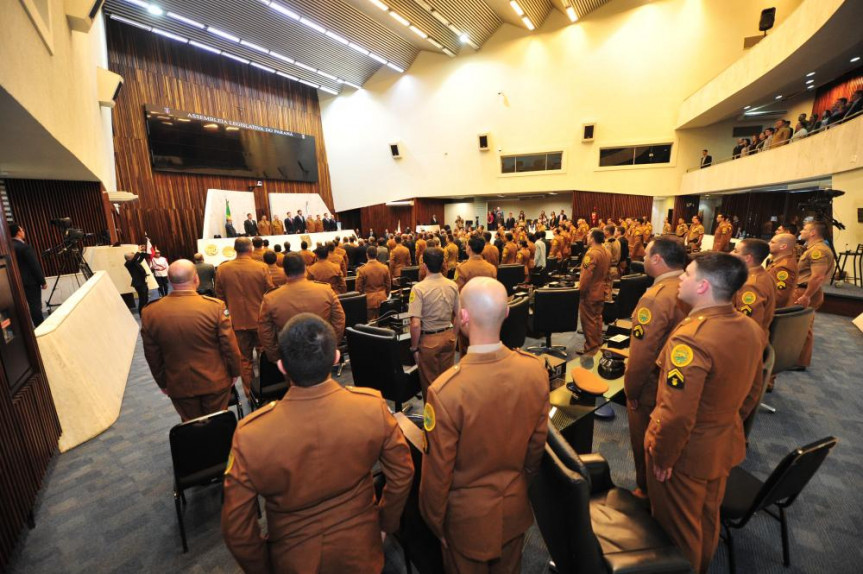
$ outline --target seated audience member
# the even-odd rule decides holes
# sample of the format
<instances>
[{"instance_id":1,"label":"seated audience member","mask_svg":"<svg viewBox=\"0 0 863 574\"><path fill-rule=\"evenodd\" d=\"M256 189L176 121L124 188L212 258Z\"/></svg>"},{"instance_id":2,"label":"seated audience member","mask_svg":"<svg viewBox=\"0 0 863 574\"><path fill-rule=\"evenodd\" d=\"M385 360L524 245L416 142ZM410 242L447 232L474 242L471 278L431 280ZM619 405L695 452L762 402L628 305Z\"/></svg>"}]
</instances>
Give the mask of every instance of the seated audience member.
<instances>
[{"instance_id":1,"label":"seated audience member","mask_svg":"<svg viewBox=\"0 0 863 574\"><path fill-rule=\"evenodd\" d=\"M338 362L337 338L331 326L315 315L303 313L290 320L279 334L280 368L293 382L283 400L273 402L240 421L234 436L230 458L225 473L221 528L227 546L245 572L317 572L380 573L384 566L382 534L396 532L413 480L411 453L400 428L378 391L360 387L343 387L329 377L332 366ZM263 536L258 520L258 496L264 496L268 535ZM382 495L376 499L372 470L379 466L385 478Z\"/></svg>"},{"instance_id":2,"label":"seated audience member","mask_svg":"<svg viewBox=\"0 0 863 574\"><path fill-rule=\"evenodd\" d=\"M268 271L275 288L279 287L287 282L287 277L286 277L283 269L277 265L278 257L274 251L267 251L264 255L264 262L268 267Z\"/></svg>"},{"instance_id":3,"label":"seated audience member","mask_svg":"<svg viewBox=\"0 0 863 574\"><path fill-rule=\"evenodd\" d=\"M790 141L795 141L804 137L809 134L806 124L802 122L798 122L796 126L793 134Z\"/></svg>"},{"instance_id":4,"label":"seated audience member","mask_svg":"<svg viewBox=\"0 0 863 574\"><path fill-rule=\"evenodd\" d=\"M211 264L205 262L202 254L197 252L194 256L195 267L197 272L200 284L196 291L200 294L210 296L214 296L215 290L214 280L215 278L215 267Z\"/></svg>"},{"instance_id":5,"label":"seated audience member","mask_svg":"<svg viewBox=\"0 0 863 574\"><path fill-rule=\"evenodd\" d=\"M241 356L236 337L224 302L218 299L199 295L197 291L200 283L195 265L191 261L180 259L171 264L168 270L168 278L173 288L172 292L143 309L141 332L146 360L157 385L171 400L183 422L226 409L229 401L234 378L241 375Z\"/></svg>"},{"instance_id":6,"label":"seated audience member","mask_svg":"<svg viewBox=\"0 0 863 574\"><path fill-rule=\"evenodd\" d=\"M834 104L830 111L831 113L829 120L826 125L830 125L836 123L842 120L848 108L847 102L848 102L847 98L842 97L837 100Z\"/></svg>"},{"instance_id":7,"label":"seated audience member","mask_svg":"<svg viewBox=\"0 0 863 574\"><path fill-rule=\"evenodd\" d=\"M850 118L863 111L863 89L859 89L855 91L844 115L844 119Z\"/></svg>"}]
</instances>

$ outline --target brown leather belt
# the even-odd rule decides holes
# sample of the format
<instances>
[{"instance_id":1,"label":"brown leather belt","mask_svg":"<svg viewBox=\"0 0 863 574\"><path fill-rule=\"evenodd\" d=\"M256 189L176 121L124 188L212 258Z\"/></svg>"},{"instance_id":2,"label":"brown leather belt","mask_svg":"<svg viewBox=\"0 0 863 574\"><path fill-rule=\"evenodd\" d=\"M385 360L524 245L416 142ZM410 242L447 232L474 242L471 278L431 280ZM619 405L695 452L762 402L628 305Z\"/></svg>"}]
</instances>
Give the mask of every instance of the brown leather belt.
<instances>
[{"instance_id":1,"label":"brown leather belt","mask_svg":"<svg viewBox=\"0 0 863 574\"><path fill-rule=\"evenodd\" d=\"M424 335L431 335L445 332L453 328L452 326L444 328L438 330L428 331L422 331L423 336Z\"/></svg>"}]
</instances>

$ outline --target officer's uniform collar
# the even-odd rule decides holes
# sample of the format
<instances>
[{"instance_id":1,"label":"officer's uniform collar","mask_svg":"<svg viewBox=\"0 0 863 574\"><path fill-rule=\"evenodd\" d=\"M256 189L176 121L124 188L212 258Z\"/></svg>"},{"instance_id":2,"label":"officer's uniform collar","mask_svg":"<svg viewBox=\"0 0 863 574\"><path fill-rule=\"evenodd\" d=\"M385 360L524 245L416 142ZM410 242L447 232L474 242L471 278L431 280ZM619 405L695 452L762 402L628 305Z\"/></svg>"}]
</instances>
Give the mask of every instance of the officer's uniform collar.
<instances>
[{"instance_id":1,"label":"officer's uniform collar","mask_svg":"<svg viewBox=\"0 0 863 574\"><path fill-rule=\"evenodd\" d=\"M297 385L291 385L283 400L310 400L329 395L342 389L342 385L330 378L325 381L310 387L304 387Z\"/></svg>"},{"instance_id":2,"label":"officer's uniform collar","mask_svg":"<svg viewBox=\"0 0 863 574\"><path fill-rule=\"evenodd\" d=\"M667 279L678 277L683 274L683 270L679 269L677 270L672 270L658 276L654 279L654 285L658 284L663 281Z\"/></svg>"},{"instance_id":3,"label":"officer's uniform collar","mask_svg":"<svg viewBox=\"0 0 863 574\"><path fill-rule=\"evenodd\" d=\"M512 351L501 344L494 352L481 352L467 353L461 359L460 364L483 363L494 362L502 359L509 355Z\"/></svg>"},{"instance_id":4,"label":"officer's uniform collar","mask_svg":"<svg viewBox=\"0 0 863 574\"><path fill-rule=\"evenodd\" d=\"M689 315L690 318L704 318L712 316L716 316L726 314L732 314L736 313L732 303L729 302L695 310L692 310Z\"/></svg>"},{"instance_id":5,"label":"officer's uniform collar","mask_svg":"<svg viewBox=\"0 0 863 574\"><path fill-rule=\"evenodd\" d=\"M192 289L186 290L175 290L168 294L169 297L174 296L187 296L198 295L197 291Z\"/></svg>"}]
</instances>

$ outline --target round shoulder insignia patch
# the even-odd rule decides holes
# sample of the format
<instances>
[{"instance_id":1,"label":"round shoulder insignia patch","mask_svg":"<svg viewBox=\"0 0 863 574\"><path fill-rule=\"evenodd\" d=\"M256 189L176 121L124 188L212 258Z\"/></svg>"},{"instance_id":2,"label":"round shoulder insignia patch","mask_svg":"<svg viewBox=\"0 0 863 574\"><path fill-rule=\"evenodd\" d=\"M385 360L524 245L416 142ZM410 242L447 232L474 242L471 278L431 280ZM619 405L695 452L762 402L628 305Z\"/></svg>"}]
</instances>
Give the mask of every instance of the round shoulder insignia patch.
<instances>
[{"instance_id":1,"label":"round shoulder insignia patch","mask_svg":"<svg viewBox=\"0 0 863 574\"><path fill-rule=\"evenodd\" d=\"M590 264L591 260L590 256L589 255L585 255L583 259L583 264L586 265Z\"/></svg>"},{"instance_id":2,"label":"round shoulder insignia patch","mask_svg":"<svg viewBox=\"0 0 863 574\"><path fill-rule=\"evenodd\" d=\"M409 303L412 303L415 299L415 291L412 289L409 296Z\"/></svg>"},{"instance_id":3,"label":"round shoulder insignia patch","mask_svg":"<svg viewBox=\"0 0 863 574\"><path fill-rule=\"evenodd\" d=\"M753 291L748 291L743 293L741 299L744 304L749 305L753 304L757 300L757 296Z\"/></svg>"},{"instance_id":4,"label":"round shoulder insignia patch","mask_svg":"<svg viewBox=\"0 0 863 574\"><path fill-rule=\"evenodd\" d=\"M229 454L229 456L224 474L227 475L231 470L233 465L234 459L234 455L232 450Z\"/></svg>"},{"instance_id":5,"label":"round shoulder insignia patch","mask_svg":"<svg viewBox=\"0 0 863 574\"><path fill-rule=\"evenodd\" d=\"M671 360L674 365L678 367L685 367L691 363L694 355L691 347L685 344L676 344L671 351Z\"/></svg>"},{"instance_id":6,"label":"round shoulder insignia patch","mask_svg":"<svg viewBox=\"0 0 863 574\"><path fill-rule=\"evenodd\" d=\"M640 324L645 325L649 324L652 318L652 315L650 311L647 307L640 307L637 312L637 319Z\"/></svg>"},{"instance_id":7,"label":"round shoulder insignia patch","mask_svg":"<svg viewBox=\"0 0 863 574\"><path fill-rule=\"evenodd\" d=\"M205 249L205 253L209 256L216 256L218 253L218 247L214 244L208 244Z\"/></svg>"},{"instance_id":8,"label":"round shoulder insignia patch","mask_svg":"<svg viewBox=\"0 0 863 574\"><path fill-rule=\"evenodd\" d=\"M811 255L811 259L816 260L820 259L822 256L822 252L816 249L812 251Z\"/></svg>"},{"instance_id":9,"label":"round shoulder insignia patch","mask_svg":"<svg viewBox=\"0 0 863 574\"><path fill-rule=\"evenodd\" d=\"M430 432L434 429L436 422L434 409L430 403L426 403L423 413L423 426L426 432Z\"/></svg>"},{"instance_id":10,"label":"round shoulder insignia patch","mask_svg":"<svg viewBox=\"0 0 863 574\"><path fill-rule=\"evenodd\" d=\"M789 274L787 271L783 270L777 273L777 279L780 281L785 281L789 278Z\"/></svg>"}]
</instances>

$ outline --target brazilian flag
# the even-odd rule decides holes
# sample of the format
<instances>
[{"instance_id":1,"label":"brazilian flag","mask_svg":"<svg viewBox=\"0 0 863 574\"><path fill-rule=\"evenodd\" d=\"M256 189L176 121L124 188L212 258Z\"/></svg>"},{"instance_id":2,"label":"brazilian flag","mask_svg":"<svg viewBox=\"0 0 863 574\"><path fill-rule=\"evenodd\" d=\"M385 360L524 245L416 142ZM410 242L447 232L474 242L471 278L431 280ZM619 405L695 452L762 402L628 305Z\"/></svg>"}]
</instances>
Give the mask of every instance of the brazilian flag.
<instances>
[{"instance_id":1,"label":"brazilian flag","mask_svg":"<svg viewBox=\"0 0 863 574\"><path fill-rule=\"evenodd\" d=\"M226 198L226 219L231 219L231 212L229 202Z\"/></svg>"}]
</instances>

